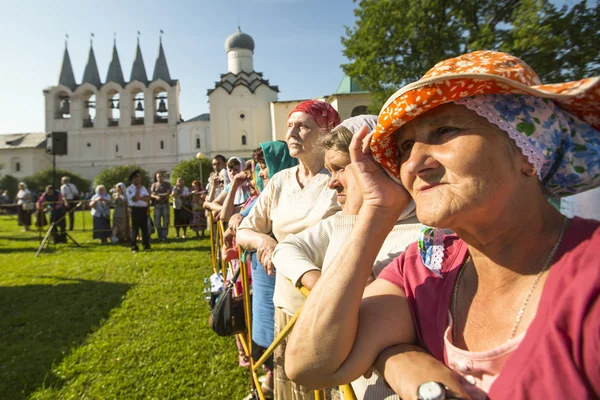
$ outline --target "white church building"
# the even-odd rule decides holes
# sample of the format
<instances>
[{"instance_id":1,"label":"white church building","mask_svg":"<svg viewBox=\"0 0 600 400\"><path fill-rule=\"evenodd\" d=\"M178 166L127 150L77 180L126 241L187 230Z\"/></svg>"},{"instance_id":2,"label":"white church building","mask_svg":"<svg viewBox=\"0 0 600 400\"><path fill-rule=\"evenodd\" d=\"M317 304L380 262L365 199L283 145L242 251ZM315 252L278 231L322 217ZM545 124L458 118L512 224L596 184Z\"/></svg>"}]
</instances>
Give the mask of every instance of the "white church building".
<instances>
[{"instance_id":1,"label":"white church building","mask_svg":"<svg viewBox=\"0 0 600 400\"><path fill-rule=\"evenodd\" d=\"M183 122L179 109L180 81L172 78L161 40L152 75L148 77L138 40L135 57L128 81L123 73L115 42L106 78L101 81L92 43L81 82L77 84L66 45L57 85L45 89L45 132L67 132L67 154L56 158L56 167L70 170L92 180L103 168L126 164L138 164L152 174L161 170L170 171L178 162L195 157L200 152L209 158L216 154L249 157L259 143L271 140L284 140L287 117L291 109L304 100L278 101L279 89L254 69L254 39L239 29L225 41L228 69L208 92L209 112ZM21 178L49 165L50 158L44 154L43 134L23 134L34 135L36 140L23 140L16 136L0 135L0 161L5 167L2 172ZM335 94L315 98L331 103L340 113L342 119L365 113L370 100L370 94L361 90L353 79L345 76ZM35 165L28 165L32 159L37 160Z\"/></svg>"}]
</instances>

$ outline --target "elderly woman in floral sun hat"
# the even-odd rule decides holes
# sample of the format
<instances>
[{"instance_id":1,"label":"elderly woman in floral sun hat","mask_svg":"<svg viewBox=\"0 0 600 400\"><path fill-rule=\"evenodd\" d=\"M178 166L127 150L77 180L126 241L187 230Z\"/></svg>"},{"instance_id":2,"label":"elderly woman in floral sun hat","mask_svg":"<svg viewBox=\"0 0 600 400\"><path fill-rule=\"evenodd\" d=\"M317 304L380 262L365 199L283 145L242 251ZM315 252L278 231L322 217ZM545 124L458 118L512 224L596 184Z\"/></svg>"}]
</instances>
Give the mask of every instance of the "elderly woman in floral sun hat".
<instances>
[{"instance_id":1,"label":"elderly woman in floral sun hat","mask_svg":"<svg viewBox=\"0 0 600 400\"><path fill-rule=\"evenodd\" d=\"M509 399L598 398L600 394L600 256L600 222L578 218L567 219L548 203L547 197L563 197L600 186L600 78L543 86L535 74L523 61L504 53L480 51L441 62L417 82L400 90L385 103L372 138L364 131L353 139L349 169L353 172L364 199L352 233L334 261L336 268L325 271L312 291L288 343L286 370L291 378L310 387L323 387L352 381L374 366L402 398L442 399L455 398L496 398ZM399 214L412 197L416 203L418 220L429 226L421 240L387 266L376 281L363 290L376 254Z\"/></svg>"}]
</instances>

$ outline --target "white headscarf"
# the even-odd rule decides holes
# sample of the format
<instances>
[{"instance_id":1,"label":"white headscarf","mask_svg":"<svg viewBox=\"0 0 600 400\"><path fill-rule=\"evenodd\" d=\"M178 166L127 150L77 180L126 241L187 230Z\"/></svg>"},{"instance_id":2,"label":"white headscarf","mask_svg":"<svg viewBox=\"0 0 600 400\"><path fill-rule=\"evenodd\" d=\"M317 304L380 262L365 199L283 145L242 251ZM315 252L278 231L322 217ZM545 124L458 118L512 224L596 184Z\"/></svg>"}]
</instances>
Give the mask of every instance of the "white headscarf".
<instances>
[{"instance_id":1,"label":"white headscarf","mask_svg":"<svg viewBox=\"0 0 600 400\"><path fill-rule=\"evenodd\" d=\"M245 203L247 197L248 190L246 185L242 185L241 187L236 190L234 201L234 205L239 205ZM228 160L227 165L232 160L237 160L240 164L240 172L244 170L245 162L242 158L238 157L232 157ZM234 177L229 174L229 169L227 166L227 174L230 178L230 182L232 182Z\"/></svg>"},{"instance_id":2,"label":"white headscarf","mask_svg":"<svg viewBox=\"0 0 600 400\"><path fill-rule=\"evenodd\" d=\"M369 132L373 131L377 125L377 121L378 117L375 115L361 115L349 118L341 122L339 125L343 126L354 134L358 133L361 128L366 125L369 129Z\"/></svg>"},{"instance_id":3,"label":"white headscarf","mask_svg":"<svg viewBox=\"0 0 600 400\"><path fill-rule=\"evenodd\" d=\"M378 117L375 115L360 115L353 117L349 118L341 122L339 126L343 126L347 129L353 134L358 133L363 126L367 126L369 128L369 132L373 131L377 125L377 121ZM416 216L416 205L412 199L411 201L405 208L399 217L398 222L412 218Z\"/></svg>"}]
</instances>

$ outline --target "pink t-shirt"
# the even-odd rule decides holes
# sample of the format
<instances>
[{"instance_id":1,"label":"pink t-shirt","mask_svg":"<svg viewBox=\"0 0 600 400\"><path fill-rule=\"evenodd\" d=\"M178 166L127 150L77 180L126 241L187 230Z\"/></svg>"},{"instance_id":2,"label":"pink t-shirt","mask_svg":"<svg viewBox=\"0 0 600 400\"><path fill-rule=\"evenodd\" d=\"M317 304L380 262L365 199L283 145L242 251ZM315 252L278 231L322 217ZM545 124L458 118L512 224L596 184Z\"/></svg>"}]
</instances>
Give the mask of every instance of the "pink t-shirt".
<instances>
[{"instance_id":1,"label":"pink t-shirt","mask_svg":"<svg viewBox=\"0 0 600 400\"><path fill-rule=\"evenodd\" d=\"M555 264L552 266L544 287L536 315L519 346L506 361L501 373L497 377L488 394L491 399L599 399L600 392L600 222L575 218L571 223L557 251ZM378 278L386 280L405 290L420 344L439 360L446 363L444 333L449 324L448 313L452 292L459 269L467 254L467 245L456 236L448 236L446 240L441 276L437 276L423 265L416 244L411 245L404 253L384 269Z\"/></svg>"}]
</instances>

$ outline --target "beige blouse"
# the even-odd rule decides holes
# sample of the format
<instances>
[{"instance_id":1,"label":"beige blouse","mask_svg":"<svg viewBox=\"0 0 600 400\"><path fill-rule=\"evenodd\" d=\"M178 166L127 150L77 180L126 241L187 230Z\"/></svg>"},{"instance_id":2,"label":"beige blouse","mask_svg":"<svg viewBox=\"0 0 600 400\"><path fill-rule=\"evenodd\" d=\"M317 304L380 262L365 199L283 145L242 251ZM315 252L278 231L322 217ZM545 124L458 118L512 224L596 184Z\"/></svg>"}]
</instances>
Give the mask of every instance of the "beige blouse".
<instances>
[{"instance_id":1,"label":"beige blouse","mask_svg":"<svg viewBox=\"0 0 600 400\"><path fill-rule=\"evenodd\" d=\"M322 169L304 188L300 187L296 175L299 167L296 166L279 172L272 177L258 199L247 218L244 219L238 229L247 229L266 234L272 234L278 242L284 240L287 235L298 233L316 224L340 210L335 191L328 188L327 185L330 177L326 169ZM275 306L280 308L289 315L293 315L304 302L304 296L281 274L276 274L276 283L273 301Z\"/></svg>"}]
</instances>

